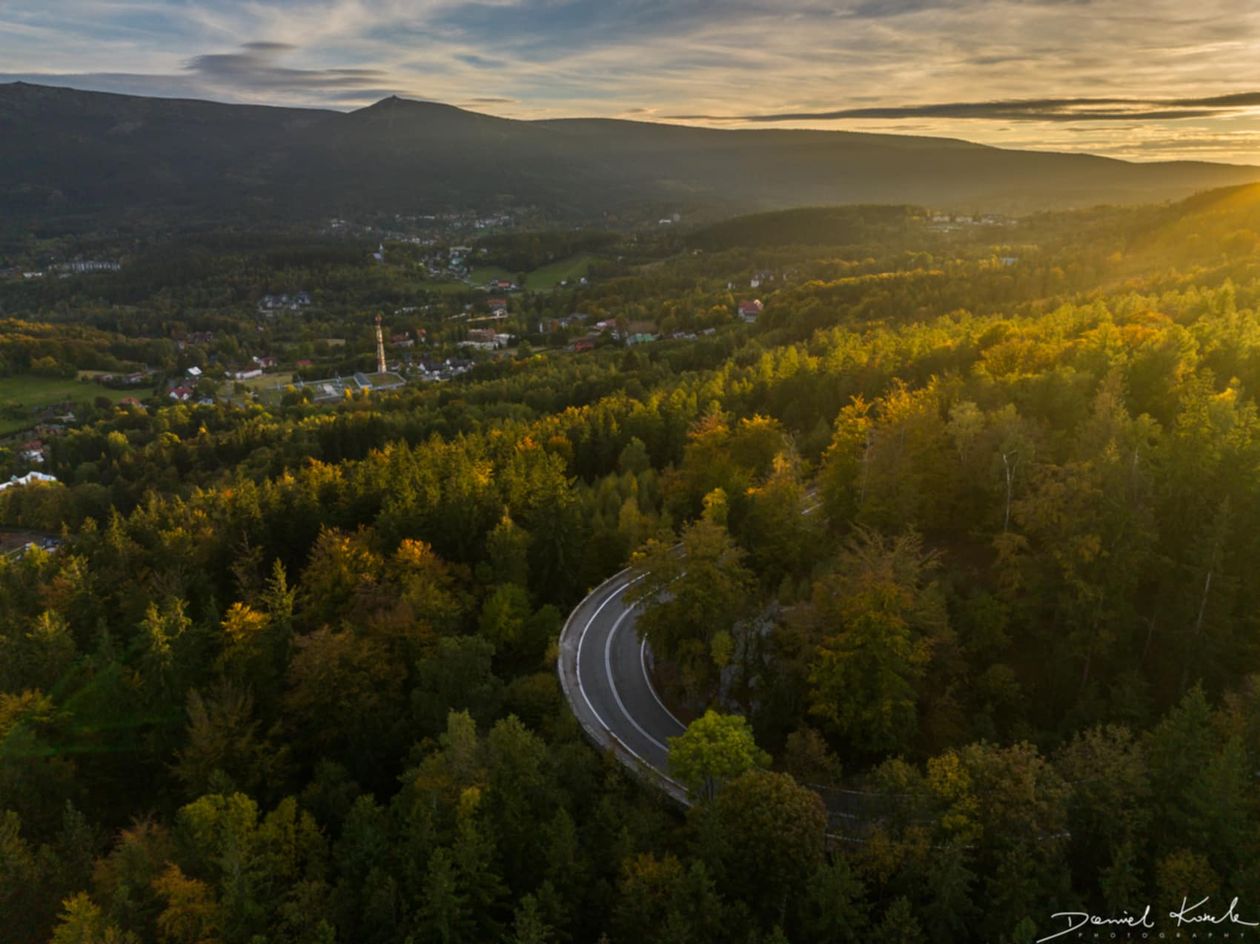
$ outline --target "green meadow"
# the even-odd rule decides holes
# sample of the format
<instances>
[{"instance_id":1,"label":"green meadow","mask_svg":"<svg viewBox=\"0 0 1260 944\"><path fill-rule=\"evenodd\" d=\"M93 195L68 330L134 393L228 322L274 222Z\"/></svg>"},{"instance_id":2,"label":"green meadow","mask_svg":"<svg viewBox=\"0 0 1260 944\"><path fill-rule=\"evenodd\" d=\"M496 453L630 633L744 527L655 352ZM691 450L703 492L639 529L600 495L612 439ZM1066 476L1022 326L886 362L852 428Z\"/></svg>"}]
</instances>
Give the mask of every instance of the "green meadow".
<instances>
[{"instance_id":1,"label":"green meadow","mask_svg":"<svg viewBox=\"0 0 1260 944\"><path fill-rule=\"evenodd\" d=\"M116 402L127 396L146 397L151 392L147 387L134 390L114 390L83 379L56 378L31 375L0 376L0 435L12 434L33 425L38 414L45 409L64 403L86 403L102 396Z\"/></svg>"},{"instance_id":2,"label":"green meadow","mask_svg":"<svg viewBox=\"0 0 1260 944\"><path fill-rule=\"evenodd\" d=\"M530 272L527 277L526 288L536 291L545 291L553 289L564 281L573 281L587 275L595 256L583 253L569 257Z\"/></svg>"}]
</instances>

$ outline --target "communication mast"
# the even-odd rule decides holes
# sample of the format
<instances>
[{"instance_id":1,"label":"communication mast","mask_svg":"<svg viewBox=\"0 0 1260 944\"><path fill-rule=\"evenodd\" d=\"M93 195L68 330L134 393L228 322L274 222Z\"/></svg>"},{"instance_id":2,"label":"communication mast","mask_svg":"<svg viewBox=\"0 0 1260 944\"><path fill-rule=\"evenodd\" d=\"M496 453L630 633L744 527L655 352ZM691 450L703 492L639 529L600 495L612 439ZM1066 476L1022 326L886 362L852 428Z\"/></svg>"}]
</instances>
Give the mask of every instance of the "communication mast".
<instances>
[{"instance_id":1,"label":"communication mast","mask_svg":"<svg viewBox=\"0 0 1260 944\"><path fill-rule=\"evenodd\" d=\"M382 328L382 317L379 312L375 318L376 346L377 374L385 374L387 370Z\"/></svg>"}]
</instances>

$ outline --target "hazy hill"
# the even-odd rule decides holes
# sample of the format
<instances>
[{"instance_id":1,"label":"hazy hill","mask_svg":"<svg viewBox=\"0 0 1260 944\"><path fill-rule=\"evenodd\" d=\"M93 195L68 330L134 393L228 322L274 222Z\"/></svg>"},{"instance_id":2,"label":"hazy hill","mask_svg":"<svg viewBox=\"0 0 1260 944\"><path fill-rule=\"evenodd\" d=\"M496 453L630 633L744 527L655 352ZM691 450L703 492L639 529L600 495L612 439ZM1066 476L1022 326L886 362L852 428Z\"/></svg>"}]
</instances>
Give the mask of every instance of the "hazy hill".
<instances>
[{"instance_id":1,"label":"hazy hill","mask_svg":"<svg viewBox=\"0 0 1260 944\"><path fill-rule=\"evenodd\" d=\"M282 169L278 165L286 155L285 138L308 126L328 120L328 112L258 107L104 94L16 83L0 86L0 213L78 214L105 211L205 211L218 192L235 208L268 187Z\"/></svg>"},{"instance_id":2,"label":"hazy hill","mask_svg":"<svg viewBox=\"0 0 1260 944\"><path fill-rule=\"evenodd\" d=\"M686 245L711 252L740 247L764 248L797 245L836 245L853 244L874 245L886 240L904 239L910 230L921 231L927 220L927 212L919 207L887 204L797 208L733 217L705 226L687 235Z\"/></svg>"},{"instance_id":3,"label":"hazy hill","mask_svg":"<svg viewBox=\"0 0 1260 944\"><path fill-rule=\"evenodd\" d=\"M390 99L351 113L122 96L14 83L0 86L0 214L12 219L189 219L237 217L292 219L339 213L535 205L578 220L630 209L643 213L671 210L711 216L805 205L853 203L913 203L939 207L1017 211L1105 202L1137 202L1179 198L1204 189L1260 179L1260 168L1188 162L1136 164L1090 156L1002 150L949 139L844 132L716 130L602 119L519 121L482 115L439 104Z\"/></svg>"}]
</instances>

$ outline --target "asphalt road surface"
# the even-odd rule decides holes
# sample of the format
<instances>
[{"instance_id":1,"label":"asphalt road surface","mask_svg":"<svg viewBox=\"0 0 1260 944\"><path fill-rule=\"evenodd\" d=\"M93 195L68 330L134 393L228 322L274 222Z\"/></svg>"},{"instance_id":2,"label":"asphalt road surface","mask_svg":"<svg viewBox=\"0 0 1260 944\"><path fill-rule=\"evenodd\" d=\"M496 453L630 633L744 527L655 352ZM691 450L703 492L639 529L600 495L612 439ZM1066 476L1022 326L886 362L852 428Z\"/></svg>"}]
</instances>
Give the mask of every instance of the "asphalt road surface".
<instances>
[{"instance_id":1,"label":"asphalt road surface","mask_svg":"<svg viewBox=\"0 0 1260 944\"><path fill-rule=\"evenodd\" d=\"M596 588L573 610L561 632L558 671L565 696L589 738L602 749L611 751L632 774L683 806L691 805L686 788L670 776L668 764L668 739L682 733L686 727L670 713L655 690L648 670L651 660L651 650L638 638L635 628L638 605L631 605L624 597L632 582L629 570L618 573ZM878 795L835 789L825 796L832 831L828 837L840 841L863 841L851 835L878 814Z\"/></svg>"},{"instance_id":2,"label":"asphalt road surface","mask_svg":"<svg viewBox=\"0 0 1260 944\"><path fill-rule=\"evenodd\" d=\"M629 571L622 571L595 589L572 612L562 632L558 670L567 699L586 732L598 745L611 750L637 775L654 782L675 799L686 803L686 791L668 775L668 739L682 733L686 727L670 713L654 688L649 673L651 654L645 642L639 640L635 627L638 608L624 598L632 583Z\"/></svg>"}]
</instances>

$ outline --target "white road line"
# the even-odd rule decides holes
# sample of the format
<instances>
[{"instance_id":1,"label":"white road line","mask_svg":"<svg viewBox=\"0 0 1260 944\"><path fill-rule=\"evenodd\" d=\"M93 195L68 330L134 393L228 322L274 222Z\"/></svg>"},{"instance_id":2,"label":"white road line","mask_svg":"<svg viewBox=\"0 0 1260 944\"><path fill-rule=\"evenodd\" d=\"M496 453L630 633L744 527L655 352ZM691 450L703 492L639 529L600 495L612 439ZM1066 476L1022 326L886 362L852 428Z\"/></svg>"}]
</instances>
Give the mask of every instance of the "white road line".
<instances>
[{"instance_id":1,"label":"white road line","mask_svg":"<svg viewBox=\"0 0 1260 944\"><path fill-rule=\"evenodd\" d=\"M581 681L581 649L587 633L606 605L639 580L644 578L640 577L619 586L609 593L596 609L580 633L575 662L575 677L584 701L594 717L615 742L647 768L654 771L673 784L671 779L658 768L618 737L593 705ZM616 698L616 690L609 671L609 685ZM625 710L617 697L618 703L624 715ZM630 719L632 724L638 727L637 723Z\"/></svg>"},{"instance_id":2,"label":"white road line","mask_svg":"<svg viewBox=\"0 0 1260 944\"><path fill-rule=\"evenodd\" d=\"M607 637L605 647L605 670L607 675L609 686L618 707L626 718L638 732L662 750L668 752L668 746L653 736L642 727L627 710L620 697L612 671L611 662L611 648L616 635L625 619L632 612L632 608L627 608L617 619Z\"/></svg>"},{"instance_id":3,"label":"white road line","mask_svg":"<svg viewBox=\"0 0 1260 944\"><path fill-rule=\"evenodd\" d=\"M640 650L640 664L647 687L654 699L664 712L678 727L681 731L685 731L686 727L670 710L665 704L654 687L646 661L647 642L645 638L641 643Z\"/></svg>"},{"instance_id":4,"label":"white road line","mask_svg":"<svg viewBox=\"0 0 1260 944\"><path fill-rule=\"evenodd\" d=\"M577 680L579 689L587 706L596 719L607 730L612 731L603 718L595 708L589 697L586 693L581 681L581 651L587 632L605 606L615 598L629 586L628 582L606 597L589 619L579 635L575 664L575 676Z\"/></svg>"},{"instance_id":5,"label":"white road line","mask_svg":"<svg viewBox=\"0 0 1260 944\"><path fill-rule=\"evenodd\" d=\"M582 682L581 654L586 635L610 601L618 598L633 585L646 578L646 573L604 591L605 596L579 633L575 656L574 679L590 714L606 733L613 743L632 756L646 769L651 771L664 782L683 791L682 802L688 805L685 788L629 746L612 730L593 704ZM662 749L668 751L667 746L646 732L629 713L621 700L611 669L611 647L613 639L621 624L638 603L627 607L614 624L605 643L605 669L610 690L621 712L644 737ZM669 710L656 691L646 664L646 640L640 644L640 667L649 691L663 711L685 732L685 727ZM606 580L600 587L606 587L633 569L626 568ZM578 610L592 598L594 592L578 604L570 616L570 622L577 617ZM822 502L817 502L802 511L806 516L820 509ZM561 659L561 683L569 693ZM816 489L810 489L807 493L811 499L816 496ZM570 624L567 620L561 635L568 630ZM681 545L676 545L673 551L681 551Z\"/></svg>"}]
</instances>

